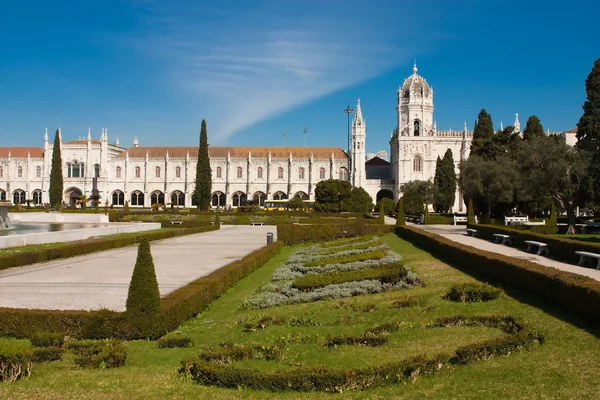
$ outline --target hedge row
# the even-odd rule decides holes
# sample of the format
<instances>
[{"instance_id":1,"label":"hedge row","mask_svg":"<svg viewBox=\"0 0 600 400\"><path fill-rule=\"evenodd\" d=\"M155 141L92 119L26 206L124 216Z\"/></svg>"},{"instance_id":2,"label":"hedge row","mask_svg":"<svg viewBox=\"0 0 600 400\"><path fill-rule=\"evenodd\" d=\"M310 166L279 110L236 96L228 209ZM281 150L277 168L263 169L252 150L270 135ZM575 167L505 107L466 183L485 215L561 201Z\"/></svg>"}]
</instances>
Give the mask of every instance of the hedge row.
<instances>
[{"instance_id":1,"label":"hedge row","mask_svg":"<svg viewBox=\"0 0 600 400\"><path fill-rule=\"evenodd\" d=\"M388 265L388 266L339 272L331 274L308 274L294 280L291 287L304 291L308 291L334 284L349 282L368 280L378 280L384 283L395 284L406 278L408 271L403 265L399 264Z\"/></svg>"},{"instance_id":2,"label":"hedge row","mask_svg":"<svg viewBox=\"0 0 600 400\"><path fill-rule=\"evenodd\" d=\"M576 315L593 324L597 324L600 319L600 282L584 276L544 266L528 261L485 251L461 244L432 233L426 232L420 229L406 226L396 227L395 233L400 237L408 241L460 269L477 273L498 282L532 294L549 304L559 307L571 314ZM481 228L481 224L476 227Z\"/></svg>"},{"instance_id":3,"label":"hedge row","mask_svg":"<svg viewBox=\"0 0 600 400\"><path fill-rule=\"evenodd\" d=\"M477 229L481 239L494 240L493 234L497 233L506 234L511 236L513 246L524 248L528 246L523 242L528 240L546 243L550 246L550 254L554 257L560 260L571 263L576 263L579 257L575 255L575 251L586 251L596 253L600 253L600 243L594 243L579 241L557 236L549 235L502 226L477 224L467 226L473 229Z\"/></svg>"},{"instance_id":4,"label":"hedge row","mask_svg":"<svg viewBox=\"0 0 600 400\"><path fill-rule=\"evenodd\" d=\"M0 308L0 336L29 337L36 332L56 332L73 337L94 339L115 338L127 340L143 338L126 318L124 313L107 310L85 311L37 310ZM283 244L279 242L275 242L223 267L176 290L161 299L161 316L156 322L154 331L149 338L155 339L174 329L186 320L203 311L213 301L234 285L238 281L263 265L275 255Z\"/></svg>"},{"instance_id":5,"label":"hedge row","mask_svg":"<svg viewBox=\"0 0 600 400\"><path fill-rule=\"evenodd\" d=\"M321 225L279 225L277 228L277 237L287 245L293 245L310 242L319 243L331 241L342 238L348 238L373 234L384 234L392 232L393 226L389 225L371 224L347 224L341 225L323 224Z\"/></svg>"},{"instance_id":6,"label":"hedge row","mask_svg":"<svg viewBox=\"0 0 600 400\"><path fill-rule=\"evenodd\" d=\"M538 343L543 343L544 338L522 325L518 325L518 329L502 337L458 348L453 354L440 354L428 357L418 356L396 362L370 367L347 369L320 367L307 367L280 369L269 371L241 368L228 364L208 362L200 357L192 360L183 361L179 371L180 376L192 379L195 383L226 388L278 391L296 391L305 392L314 391L341 392L349 390L363 390L390 384L411 382L421 376L431 376L445 365L464 365L495 356L506 356L520 350L529 350ZM484 316L484 320L496 319L501 323L505 320L501 317ZM473 321L478 321L478 316L468 317ZM430 327L444 326L435 324ZM496 326L504 331L503 327Z\"/></svg>"},{"instance_id":7,"label":"hedge row","mask_svg":"<svg viewBox=\"0 0 600 400\"><path fill-rule=\"evenodd\" d=\"M46 262L57 259L73 257L79 255L108 250L133 245L137 243L141 237L146 237L151 241L165 239L190 234L200 233L209 231L218 230L219 226L210 226L205 226L188 229L171 229L166 231L140 232L138 236L116 237L107 237L89 238L84 240L74 241L57 248L38 249L13 253L0 256L0 270L15 267Z\"/></svg>"}]
</instances>

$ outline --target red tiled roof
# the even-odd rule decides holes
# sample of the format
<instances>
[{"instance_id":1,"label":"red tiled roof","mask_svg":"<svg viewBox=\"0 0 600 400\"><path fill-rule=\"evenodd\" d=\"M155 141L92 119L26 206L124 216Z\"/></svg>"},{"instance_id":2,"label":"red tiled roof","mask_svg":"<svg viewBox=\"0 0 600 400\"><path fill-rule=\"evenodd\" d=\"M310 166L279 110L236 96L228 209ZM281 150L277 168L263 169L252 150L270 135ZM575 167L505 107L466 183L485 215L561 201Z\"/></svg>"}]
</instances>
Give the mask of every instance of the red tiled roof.
<instances>
[{"instance_id":1,"label":"red tiled roof","mask_svg":"<svg viewBox=\"0 0 600 400\"><path fill-rule=\"evenodd\" d=\"M566 132L567 133L576 133L578 132L578 128L576 127Z\"/></svg>"},{"instance_id":2,"label":"red tiled roof","mask_svg":"<svg viewBox=\"0 0 600 400\"><path fill-rule=\"evenodd\" d=\"M5 158L3 157L8 157L10 152L11 157L15 157L19 158L23 157L26 158L29 153L32 158L43 158L44 149L37 147L0 147L0 157Z\"/></svg>"},{"instance_id":3,"label":"red tiled roof","mask_svg":"<svg viewBox=\"0 0 600 400\"><path fill-rule=\"evenodd\" d=\"M270 151L272 158L288 158L291 152L293 158L310 158L311 154L315 159L330 159L333 153L334 159L347 159L346 153L341 148L301 147L244 147L222 146L209 146L209 156L216 158L227 157L228 152L232 158L246 158L250 152L252 157L267 157ZM178 158L185 158L189 152L190 158L197 158L198 146L172 146L168 147L160 146L154 147L132 147L117 156L118 157L125 157L127 153L130 158L144 158L147 153L149 157L154 158L165 157L168 151L169 157Z\"/></svg>"},{"instance_id":4,"label":"red tiled roof","mask_svg":"<svg viewBox=\"0 0 600 400\"><path fill-rule=\"evenodd\" d=\"M390 164L389 162L376 156L369 160L364 164L367 166L389 166Z\"/></svg>"}]
</instances>

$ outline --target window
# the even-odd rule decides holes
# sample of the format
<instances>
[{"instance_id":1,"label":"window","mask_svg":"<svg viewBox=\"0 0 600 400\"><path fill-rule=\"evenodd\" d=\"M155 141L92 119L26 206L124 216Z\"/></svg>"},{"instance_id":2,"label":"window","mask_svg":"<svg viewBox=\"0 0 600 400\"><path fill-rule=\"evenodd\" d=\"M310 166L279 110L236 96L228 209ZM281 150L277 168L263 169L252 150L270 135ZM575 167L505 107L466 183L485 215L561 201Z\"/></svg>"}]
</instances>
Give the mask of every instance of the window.
<instances>
[{"instance_id":1,"label":"window","mask_svg":"<svg viewBox=\"0 0 600 400\"><path fill-rule=\"evenodd\" d=\"M14 191L13 196L13 204L24 204L25 202L25 193L23 190L19 189L18 189Z\"/></svg>"},{"instance_id":2,"label":"window","mask_svg":"<svg viewBox=\"0 0 600 400\"><path fill-rule=\"evenodd\" d=\"M237 167L237 178L242 178L243 173L243 169L241 167Z\"/></svg>"},{"instance_id":3,"label":"window","mask_svg":"<svg viewBox=\"0 0 600 400\"><path fill-rule=\"evenodd\" d=\"M171 195L171 204L174 206L184 206L185 204L185 194L180 191L174 191Z\"/></svg>"},{"instance_id":4,"label":"window","mask_svg":"<svg viewBox=\"0 0 600 400\"><path fill-rule=\"evenodd\" d=\"M237 192L233 194L232 199L232 205L233 207L237 207L242 206L246 204L246 196L245 194L240 192Z\"/></svg>"},{"instance_id":5,"label":"window","mask_svg":"<svg viewBox=\"0 0 600 400\"><path fill-rule=\"evenodd\" d=\"M345 167L341 167L338 172L339 176L339 180L342 180L347 181L348 179L348 171Z\"/></svg>"},{"instance_id":6,"label":"window","mask_svg":"<svg viewBox=\"0 0 600 400\"><path fill-rule=\"evenodd\" d=\"M117 190L112 193L112 204L114 205L118 205L123 206L125 202L124 201L124 194L122 191L118 190Z\"/></svg>"},{"instance_id":7,"label":"window","mask_svg":"<svg viewBox=\"0 0 600 400\"><path fill-rule=\"evenodd\" d=\"M116 167L116 176L117 178L121 178L121 167Z\"/></svg>"},{"instance_id":8,"label":"window","mask_svg":"<svg viewBox=\"0 0 600 400\"><path fill-rule=\"evenodd\" d=\"M414 136L420 136L420 122L419 120L415 120L414 123Z\"/></svg>"},{"instance_id":9,"label":"window","mask_svg":"<svg viewBox=\"0 0 600 400\"><path fill-rule=\"evenodd\" d=\"M20 165L18 168L18 177L22 177L23 175L23 169Z\"/></svg>"},{"instance_id":10,"label":"window","mask_svg":"<svg viewBox=\"0 0 600 400\"><path fill-rule=\"evenodd\" d=\"M320 179L325 179L325 168L321 168L320 167L319 174Z\"/></svg>"},{"instance_id":11,"label":"window","mask_svg":"<svg viewBox=\"0 0 600 400\"><path fill-rule=\"evenodd\" d=\"M0 200L2 201L6 201L6 193L5 191L0 189Z\"/></svg>"},{"instance_id":12,"label":"window","mask_svg":"<svg viewBox=\"0 0 600 400\"><path fill-rule=\"evenodd\" d=\"M67 163L67 177L74 178L84 177L84 165L77 162L78 161L73 161L73 163Z\"/></svg>"},{"instance_id":13,"label":"window","mask_svg":"<svg viewBox=\"0 0 600 400\"><path fill-rule=\"evenodd\" d=\"M308 195L304 192L301 191L301 192L296 193L294 196L295 199L307 200L309 199Z\"/></svg>"},{"instance_id":14,"label":"window","mask_svg":"<svg viewBox=\"0 0 600 400\"><path fill-rule=\"evenodd\" d=\"M258 179L262 179L263 177L263 171L262 167L258 167L257 172L257 177Z\"/></svg>"},{"instance_id":15,"label":"window","mask_svg":"<svg viewBox=\"0 0 600 400\"><path fill-rule=\"evenodd\" d=\"M42 203L42 191L38 189L33 191L33 201L35 205L41 205Z\"/></svg>"},{"instance_id":16,"label":"window","mask_svg":"<svg viewBox=\"0 0 600 400\"><path fill-rule=\"evenodd\" d=\"M283 176L284 172L282 167L279 167L278 170L278 179L283 179Z\"/></svg>"},{"instance_id":17,"label":"window","mask_svg":"<svg viewBox=\"0 0 600 400\"><path fill-rule=\"evenodd\" d=\"M418 155L414 157L413 162L413 172L422 172L423 163L422 162L422 158Z\"/></svg>"},{"instance_id":18,"label":"window","mask_svg":"<svg viewBox=\"0 0 600 400\"><path fill-rule=\"evenodd\" d=\"M3 177L3 167L0 167L0 177Z\"/></svg>"},{"instance_id":19,"label":"window","mask_svg":"<svg viewBox=\"0 0 600 400\"><path fill-rule=\"evenodd\" d=\"M161 171L160 167L156 167L155 170L155 176L156 178L160 178L161 176Z\"/></svg>"},{"instance_id":20,"label":"window","mask_svg":"<svg viewBox=\"0 0 600 400\"><path fill-rule=\"evenodd\" d=\"M176 177L177 178L181 178L181 169L180 167L176 167L175 173Z\"/></svg>"},{"instance_id":21,"label":"window","mask_svg":"<svg viewBox=\"0 0 600 400\"><path fill-rule=\"evenodd\" d=\"M135 176L136 178L140 178L141 174L141 169L140 167L136 167L135 170Z\"/></svg>"},{"instance_id":22,"label":"window","mask_svg":"<svg viewBox=\"0 0 600 400\"><path fill-rule=\"evenodd\" d=\"M265 193L261 192L256 192L253 196L253 200L256 205L263 206L266 199L266 197Z\"/></svg>"},{"instance_id":23,"label":"window","mask_svg":"<svg viewBox=\"0 0 600 400\"><path fill-rule=\"evenodd\" d=\"M40 166L36 167L36 177L39 178L41 177L41 172L42 170Z\"/></svg>"},{"instance_id":24,"label":"window","mask_svg":"<svg viewBox=\"0 0 600 400\"><path fill-rule=\"evenodd\" d=\"M164 193L159 191L156 191L151 193L151 205L158 204L164 205L165 204L164 197Z\"/></svg>"},{"instance_id":25,"label":"window","mask_svg":"<svg viewBox=\"0 0 600 400\"><path fill-rule=\"evenodd\" d=\"M217 167L216 172L216 176L217 178L221 178L222 176L222 171L221 167Z\"/></svg>"},{"instance_id":26,"label":"window","mask_svg":"<svg viewBox=\"0 0 600 400\"><path fill-rule=\"evenodd\" d=\"M285 200L287 199L287 195L285 193L278 191L280 192L276 192L273 196L273 200Z\"/></svg>"},{"instance_id":27,"label":"window","mask_svg":"<svg viewBox=\"0 0 600 400\"><path fill-rule=\"evenodd\" d=\"M131 195L130 205L131 204L133 206L144 206L144 195L142 192L138 191L134 191Z\"/></svg>"},{"instance_id":28,"label":"window","mask_svg":"<svg viewBox=\"0 0 600 400\"><path fill-rule=\"evenodd\" d=\"M214 192L211 197L211 201L212 207L219 207L224 208L226 204L225 194L221 192Z\"/></svg>"},{"instance_id":29,"label":"window","mask_svg":"<svg viewBox=\"0 0 600 400\"><path fill-rule=\"evenodd\" d=\"M94 177L98 178L99 176L100 178L100 166L99 164L95 164L94 167Z\"/></svg>"},{"instance_id":30,"label":"window","mask_svg":"<svg viewBox=\"0 0 600 400\"><path fill-rule=\"evenodd\" d=\"M305 173L305 169L303 168L299 168L298 173L298 178L300 179L304 179Z\"/></svg>"}]
</instances>

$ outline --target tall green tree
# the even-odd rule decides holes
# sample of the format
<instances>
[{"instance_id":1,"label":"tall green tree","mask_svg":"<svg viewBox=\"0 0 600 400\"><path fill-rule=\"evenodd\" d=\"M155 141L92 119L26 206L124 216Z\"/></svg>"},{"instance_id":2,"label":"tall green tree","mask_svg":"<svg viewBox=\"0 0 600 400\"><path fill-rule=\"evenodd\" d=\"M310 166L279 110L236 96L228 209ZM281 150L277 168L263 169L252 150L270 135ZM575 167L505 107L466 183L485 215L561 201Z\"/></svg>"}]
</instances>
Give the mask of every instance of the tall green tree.
<instances>
[{"instance_id":1,"label":"tall green tree","mask_svg":"<svg viewBox=\"0 0 600 400\"><path fill-rule=\"evenodd\" d=\"M494 140L494 135L492 119L485 109L482 109L479 114L474 128L470 154L479 156L487 160L495 158L498 152Z\"/></svg>"},{"instance_id":2,"label":"tall green tree","mask_svg":"<svg viewBox=\"0 0 600 400\"><path fill-rule=\"evenodd\" d=\"M414 181L410 181L402 185L404 208L406 214L415 216L416 215L420 215L423 211L425 205L433 202L433 196L432 181L424 181L416 180Z\"/></svg>"},{"instance_id":3,"label":"tall green tree","mask_svg":"<svg viewBox=\"0 0 600 400\"><path fill-rule=\"evenodd\" d=\"M201 124L200 139L196 172L195 188L193 195L197 202L197 206L199 210L207 210L210 206L211 196L212 174L210 164L210 160L208 152L208 141L207 136L206 121L203 119Z\"/></svg>"},{"instance_id":4,"label":"tall green tree","mask_svg":"<svg viewBox=\"0 0 600 400\"><path fill-rule=\"evenodd\" d=\"M63 197L63 186L62 163L59 131L57 128L53 144L53 148L51 170L49 190L48 189L49 197L49 201L50 205L57 208L62 205Z\"/></svg>"},{"instance_id":5,"label":"tall green tree","mask_svg":"<svg viewBox=\"0 0 600 400\"><path fill-rule=\"evenodd\" d=\"M529 140L535 137L541 137L545 136L542 125L538 117L533 115L527 119L526 126L523 132L523 140Z\"/></svg>"},{"instance_id":6,"label":"tall green tree","mask_svg":"<svg viewBox=\"0 0 600 400\"><path fill-rule=\"evenodd\" d=\"M457 179L455 171L453 156L451 149L448 149L445 154L443 159L438 158L436 165L436 169L433 186L433 204L436 212L449 212L455 201L456 185Z\"/></svg>"},{"instance_id":7,"label":"tall green tree","mask_svg":"<svg viewBox=\"0 0 600 400\"><path fill-rule=\"evenodd\" d=\"M342 208L342 201L348 198L352 191L351 182L334 179L322 180L316 185L315 192L315 210L322 212L340 212Z\"/></svg>"},{"instance_id":8,"label":"tall green tree","mask_svg":"<svg viewBox=\"0 0 600 400\"><path fill-rule=\"evenodd\" d=\"M349 196L342 199L341 204L341 211L346 212L361 212L366 213L372 211L373 207L373 201L371 197L363 188L359 187L353 187L350 192Z\"/></svg>"}]
</instances>

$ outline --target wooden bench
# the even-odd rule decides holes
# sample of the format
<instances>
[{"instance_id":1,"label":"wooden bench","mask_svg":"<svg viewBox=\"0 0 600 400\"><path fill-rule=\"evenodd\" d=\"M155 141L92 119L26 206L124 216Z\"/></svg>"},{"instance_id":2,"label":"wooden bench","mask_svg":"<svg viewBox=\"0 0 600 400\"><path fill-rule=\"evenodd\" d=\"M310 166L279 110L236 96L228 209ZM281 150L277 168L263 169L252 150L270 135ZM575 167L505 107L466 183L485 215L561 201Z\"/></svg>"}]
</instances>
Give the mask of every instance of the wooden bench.
<instances>
[{"instance_id":1,"label":"wooden bench","mask_svg":"<svg viewBox=\"0 0 600 400\"><path fill-rule=\"evenodd\" d=\"M462 216L454 215L453 218L453 225L457 225L457 223L467 223L468 218L466 217L468 216Z\"/></svg>"},{"instance_id":2,"label":"wooden bench","mask_svg":"<svg viewBox=\"0 0 600 400\"><path fill-rule=\"evenodd\" d=\"M469 236L478 237L478 230L474 229L466 229L468 237Z\"/></svg>"},{"instance_id":3,"label":"wooden bench","mask_svg":"<svg viewBox=\"0 0 600 400\"><path fill-rule=\"evenodd\" d=\"M495 243L498 244L503 244L512 245L511 236L504 234L493 234L493 235L495 238Z\"/></svg>"},{"instance_id":4,"label":"wooden bench","mask_svg":"<svg viewBox=\"0 0 600 400\"><path fill-rule=\"evenodd\" d=\"M183 223L183 221L170 221L170 224L173 225L182 225Z\"/></svg>"},{"instance_id":5,"label":"wooden bench","mask_svg":"<svg viewBox=\"0 0 600 400\"><path fill-rule=\"evenodd\" d=\"M529 222L529 220L528 216L516 217L509 217L505 216L505 225L509 225L511 224L515 225L519 224L518 225L524 224Z\"/></svg>"},{"instance_id":6,"label":"wooden bench","mask_svg":"<svg viewBox=\"0 0 600 400\"><path fill-rule=\"evenodd\" d=\"M596 269L600 269L600 254L583 251L576 251L575 254L580 256L580 259L577 265L582 266L585 262L585 261L589 259L593 259L597 260L597 264Z\"/></svg>"},{"instance_id":7,"label":"wooden bench","mask_svg":"<svg viewBox=\"0 0 600 400\"><path fill-rule=\"evenodd\" d=\"M549 249L549 245L546 243L534 241L524 241L524 243L528 245L527 246L526 252L529 252L527 253L534 251L537 247L537 252L535 252L539 255L541 255L544 253L549 256L550 254Z\"/></svg>"},{"instance_id":8,"label":"wooden bench","mask_svg":"<svg viewBox=\"0 0 600 400\"><path fill-rule=\"evenodd\" d=\"M264 222L263 222L253 221L255 222L250 222L250 225L253 226L263 226L264 224Z\"/></svg>"}]
</instances>

